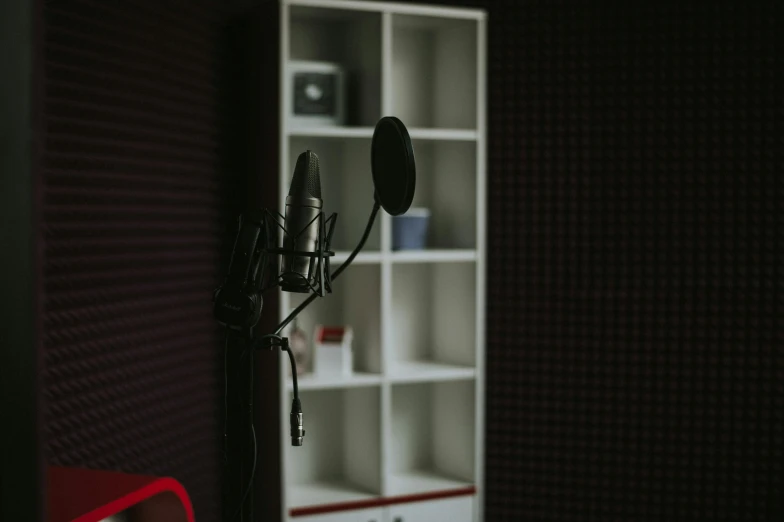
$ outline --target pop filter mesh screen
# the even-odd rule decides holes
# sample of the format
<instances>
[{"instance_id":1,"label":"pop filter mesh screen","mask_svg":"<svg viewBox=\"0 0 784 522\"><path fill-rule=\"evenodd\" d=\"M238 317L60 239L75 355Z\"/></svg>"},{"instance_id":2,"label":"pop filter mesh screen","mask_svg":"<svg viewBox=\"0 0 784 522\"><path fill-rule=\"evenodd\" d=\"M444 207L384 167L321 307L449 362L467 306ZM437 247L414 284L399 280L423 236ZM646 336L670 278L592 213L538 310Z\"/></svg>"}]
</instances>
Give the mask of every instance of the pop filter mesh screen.
<instances>
[{"instance_id":1,"label":"pop filter mesh screen","mask_svg":"<svg viewBox=\"0 0 784 522\"><path fill-rule=\"evenodd\" d=\"M373 180L376 193L384 210L393 215L403 214L409 208L414 196L416 176L415 159L412 155L412 148L410 141L406 141L407 131L402 123L393 118L385 118L376 125L371 146L371 164Z\"/></svg>"}]
</instances>

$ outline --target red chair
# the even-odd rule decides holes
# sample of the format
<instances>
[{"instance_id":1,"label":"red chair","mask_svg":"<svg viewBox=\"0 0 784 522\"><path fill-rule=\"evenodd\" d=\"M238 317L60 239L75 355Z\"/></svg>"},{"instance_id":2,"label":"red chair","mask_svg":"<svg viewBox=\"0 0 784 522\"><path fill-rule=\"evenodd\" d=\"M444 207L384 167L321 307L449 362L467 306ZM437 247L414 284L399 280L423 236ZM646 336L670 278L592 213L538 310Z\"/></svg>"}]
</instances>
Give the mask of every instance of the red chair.
<instances>
[{"instance_id":1,"label":"red chair","mask_svg":"<svg viewBox=\"0 0 784 522\"><path fill-rule=\"evenodd\" d=\"M195 522L191 501L184 487L177 481L171 478L150 477L113 472L73 468L50 467L48 471L48 522L98 522L112 516L122 514L127 517L128 522Z\"/></svg>"}]
</instances>

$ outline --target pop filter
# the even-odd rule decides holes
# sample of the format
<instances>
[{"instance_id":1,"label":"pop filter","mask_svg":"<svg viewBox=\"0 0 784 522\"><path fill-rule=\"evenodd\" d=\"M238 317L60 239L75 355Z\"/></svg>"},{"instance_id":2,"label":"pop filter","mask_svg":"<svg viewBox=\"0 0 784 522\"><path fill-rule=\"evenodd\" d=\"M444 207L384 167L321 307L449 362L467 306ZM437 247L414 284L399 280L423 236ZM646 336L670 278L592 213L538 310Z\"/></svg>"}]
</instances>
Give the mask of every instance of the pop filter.
<instances>
[{"instance_id":1,"label":"pop filter","mask_svg":"<svg viewBox=\"0 0 784 522\"><path fill-rule=\"evenodd\" d=\"M411 205L414 196L416 181L416 170L414 154L409 134L404 124L396 117L388 116L380 119L376 125L371 146L371 161L372 173L375 189L375 196L380 205L388 214L395 216L405 213Z\"/></svg>"}]
</instances>

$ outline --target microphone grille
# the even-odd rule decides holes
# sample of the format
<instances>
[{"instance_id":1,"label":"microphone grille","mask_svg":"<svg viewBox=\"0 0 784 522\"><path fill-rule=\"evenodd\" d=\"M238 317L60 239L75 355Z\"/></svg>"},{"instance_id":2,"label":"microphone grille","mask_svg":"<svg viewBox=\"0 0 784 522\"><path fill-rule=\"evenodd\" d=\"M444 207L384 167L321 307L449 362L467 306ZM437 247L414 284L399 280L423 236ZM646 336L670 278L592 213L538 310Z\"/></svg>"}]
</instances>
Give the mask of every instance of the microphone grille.
<instances>
[{"instance_id":1,"label":"microphone grille","mask_svg":"<svg viewBox=\"0 0 784 522\"><path fill-rule=\"evenodd\" d=\"M300 193L304 188L311 197L317 198L321 198L320 171L318 156L309 150L299 155L295 169L294 175L290 189L289 195Z\"/></svg>"}]
</instances>

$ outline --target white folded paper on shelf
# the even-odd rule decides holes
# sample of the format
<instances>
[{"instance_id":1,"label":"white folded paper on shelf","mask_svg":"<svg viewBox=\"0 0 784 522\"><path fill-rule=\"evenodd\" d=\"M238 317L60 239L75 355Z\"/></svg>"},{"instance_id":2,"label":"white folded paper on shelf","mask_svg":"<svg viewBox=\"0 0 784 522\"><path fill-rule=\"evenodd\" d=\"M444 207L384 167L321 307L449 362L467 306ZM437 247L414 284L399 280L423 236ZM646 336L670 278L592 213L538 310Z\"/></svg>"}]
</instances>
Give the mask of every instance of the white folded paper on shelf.
<instances>
[{"instance_id":1,"label":"white folded paper on shelf","mask_svg":"<svg viewBox=\"0 0 784 522\"><path fill-rule=\"evenodd\" d=\"M351 327L345 326L329 326L317 325L314 337L315 348L314 353L314 371L318 376L350 377L352 373L352 351L353 331Z\"/></svg>"}]
</instances>

